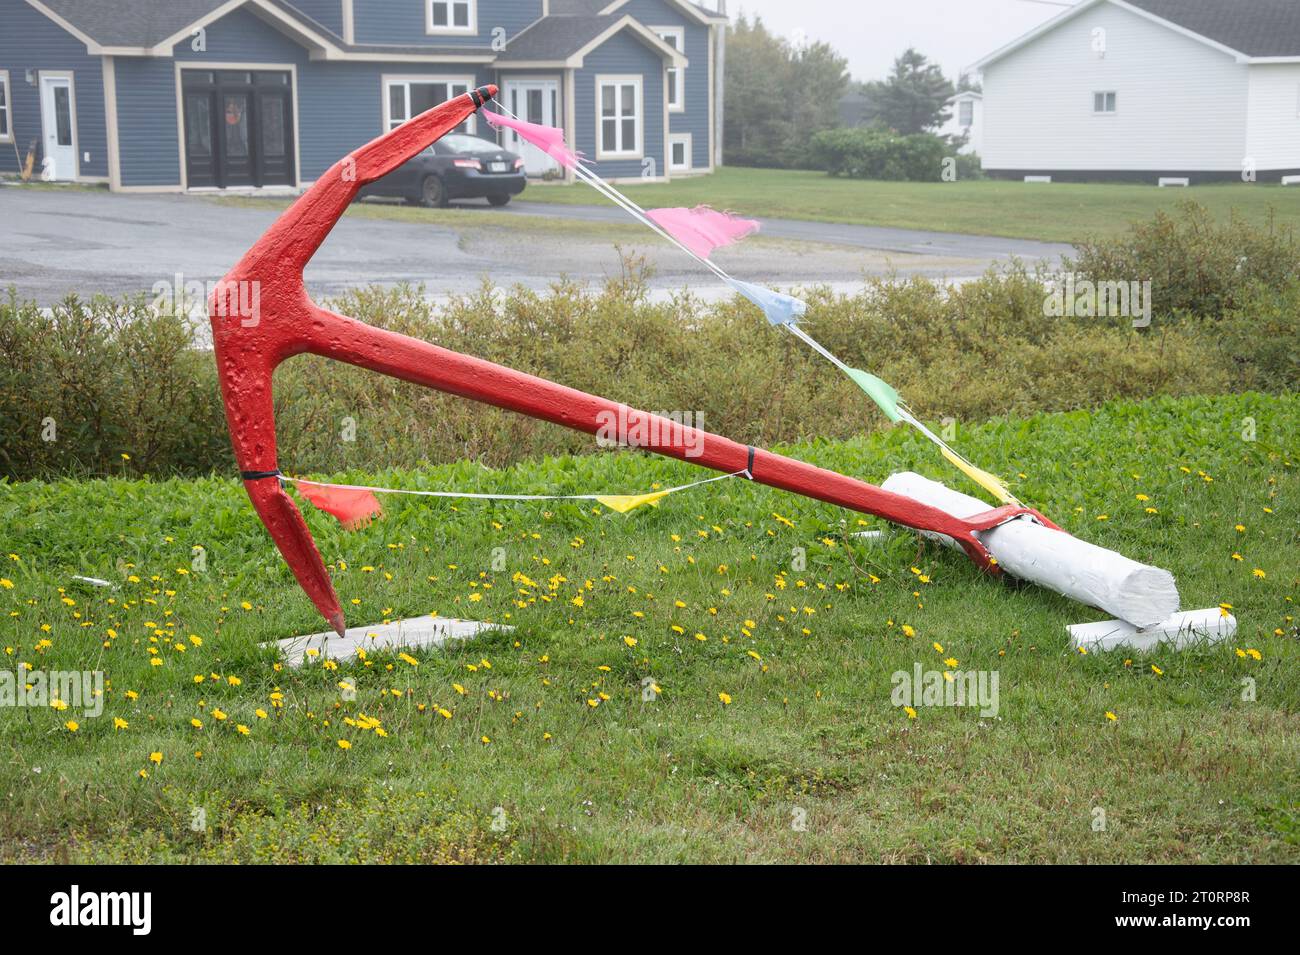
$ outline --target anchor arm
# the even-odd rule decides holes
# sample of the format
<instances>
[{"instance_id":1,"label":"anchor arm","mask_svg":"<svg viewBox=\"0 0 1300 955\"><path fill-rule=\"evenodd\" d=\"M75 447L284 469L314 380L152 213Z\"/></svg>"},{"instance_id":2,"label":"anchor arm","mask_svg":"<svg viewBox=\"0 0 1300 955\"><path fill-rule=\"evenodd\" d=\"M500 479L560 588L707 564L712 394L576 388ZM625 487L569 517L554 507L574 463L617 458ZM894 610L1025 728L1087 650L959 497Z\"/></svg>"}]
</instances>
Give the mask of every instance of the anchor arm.
<instances>
[{"instance_id":1,"label":"anchor arm","mask_svg":"<svg viewBox=\"0 0 1300 955\"><path fill-rule=\"evenodd\" d=\"M649 435L661 437L638 443L648 451L727 473L748 469L755 482L877 516L912 529L936 531L954 538L980 566L997 571L976 534L1031 510L1006 506L967 522L941 510L844 475L643 412L612 401L375 326L313 306L313 324L324 332L309 351L400 379L592 434L606 432L610 421L645 421Z\"/></svg>"}]
</instances>

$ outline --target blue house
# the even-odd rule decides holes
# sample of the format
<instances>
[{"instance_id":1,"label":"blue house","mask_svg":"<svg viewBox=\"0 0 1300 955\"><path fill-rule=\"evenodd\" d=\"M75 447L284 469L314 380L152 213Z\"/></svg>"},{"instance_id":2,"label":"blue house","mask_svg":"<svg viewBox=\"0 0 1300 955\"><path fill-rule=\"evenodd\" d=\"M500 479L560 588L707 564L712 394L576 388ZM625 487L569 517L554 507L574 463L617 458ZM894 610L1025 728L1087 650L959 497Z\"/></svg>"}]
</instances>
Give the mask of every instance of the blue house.
<instances>
[{"instance_id":1,"label":"blue house","mask_svg":"<svg viewBox=\"0 0 1300 955\"><path fill-rule=\"evenodd\" d=\"M720 162L722 63L727 17L686 0L0 0L0 174L15 173L32 149L48 179L107 183L114 191L173 191L229 187L305 186L352 149L444 100L489 82L500 86L502 103L525 120L564 127L569 141L608 179L660 179L710 171ZM506 131L500 144L523 155L531 175L566 175L548 157ZM476 115L463 131L489 139L498 135Z\"/></svg>"}]
</instances>

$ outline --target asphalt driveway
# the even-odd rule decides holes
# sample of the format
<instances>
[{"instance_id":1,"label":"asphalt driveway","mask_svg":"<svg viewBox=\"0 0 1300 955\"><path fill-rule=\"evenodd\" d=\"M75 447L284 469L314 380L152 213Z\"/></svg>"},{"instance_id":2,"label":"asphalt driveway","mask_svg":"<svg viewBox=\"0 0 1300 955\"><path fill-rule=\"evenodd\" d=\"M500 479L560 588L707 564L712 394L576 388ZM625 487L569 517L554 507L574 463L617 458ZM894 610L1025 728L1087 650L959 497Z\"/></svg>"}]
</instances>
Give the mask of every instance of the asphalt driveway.
<instances>
[{"instance_id":1,"label":"asphalt driveway","mask_svg":"<svg viewBox=\"0 0 1300 955\"><path fill-rule=\"evenodd\" d=\"M428 221L395 221L350 214L341 221L308 267L307 282L314 296L327 297L366 284L423 283L432 298L472 291L487 277L496 284L545 289L561 275L594 283L619 274L621 265L616 242L646 256L653 267L652 290L664 296L686 287L705 299L726 293L708 274L613 207L552 205L522 201L498 211L478 203L465 203L457 214L428 214ZM218 280L280 213L284 200L235 204L194 195L123 195L95 189L0 187L0 290L13 286L20 296L48 305L69 294L149 292L157 282ZM869 275L919 275L955 279L981 274L988 265L1016 256L1029 263L1057 260L1069 246L1015 239L770 219L759 236L715 255L734 275L775 285L824 284L850 290ZM600 223L601 228L586 236L576 222Z\"/></svg>"}]
</instances>

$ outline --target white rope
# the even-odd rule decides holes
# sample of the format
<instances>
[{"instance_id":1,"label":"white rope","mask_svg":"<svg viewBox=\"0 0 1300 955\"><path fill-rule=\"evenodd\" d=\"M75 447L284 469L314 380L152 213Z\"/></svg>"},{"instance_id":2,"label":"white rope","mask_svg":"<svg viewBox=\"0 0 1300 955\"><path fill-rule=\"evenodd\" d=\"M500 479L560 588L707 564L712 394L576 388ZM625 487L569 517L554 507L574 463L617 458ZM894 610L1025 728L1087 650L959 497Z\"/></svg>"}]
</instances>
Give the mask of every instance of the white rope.
<instances>
[{"instance_id":1,"label":"white rope","mask_svg":"<svg viewBox=\"0 0 1300 955\"><path fill-rule=\"evenodd\" d=\"M656 491L644 492L640 494L611 494L541 495L507 494L422 490L333 483L281 475L281 480L292 484L335 489L429 497L486 500L527 501L568 500L595 500L612 497L637 497L656 494L670 494L691 489L718 481L744 476L752 479L748 468L735 472L716 476L687 484Z\"/></svg>"}]
</instances>

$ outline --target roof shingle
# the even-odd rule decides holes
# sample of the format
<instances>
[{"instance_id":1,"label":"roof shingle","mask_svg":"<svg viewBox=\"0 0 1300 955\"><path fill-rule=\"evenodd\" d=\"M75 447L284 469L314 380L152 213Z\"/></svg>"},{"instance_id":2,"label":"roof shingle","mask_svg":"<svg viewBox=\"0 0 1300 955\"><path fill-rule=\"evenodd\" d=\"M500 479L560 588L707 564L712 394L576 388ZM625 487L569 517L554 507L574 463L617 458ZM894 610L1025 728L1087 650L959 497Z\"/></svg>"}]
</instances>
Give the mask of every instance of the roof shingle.
<instances>
[{"instance_id":1,"label":"roof shingle","mask_svg":"<svg viewBox=\"0 0 1300 955\"><path fill-rule=\"evenodd\" d=\"M552 61L565 58L580 49L605 30L622 18L618 15L592 16L558 16L552 15L538 21L513 38L497 59L501 63L529 61Z\"/></svg>"},{"instance_id":2,"label":"roof shingle","mask_svg":"<svg viewBox=\"0 0 1300 955\"><path fill-rule=\"evenodd\" d=\"M164 3L144 0L43 0L44 5L52 12L101 45L113 47L150 47L176 34L221 6L224 0L168 0Z\"/></svg>"},{"instance_id":3,"label":"roof shingle","mask_svg":"<svg viewBox=\"0 0 1300 955\"><path fill-rule=\"evenodd\" d=\"M1246 55L1259 57L1300 55L1300 3L1295 0L1126 0L1132 5Z\"/></svg>"}]
</instances>

